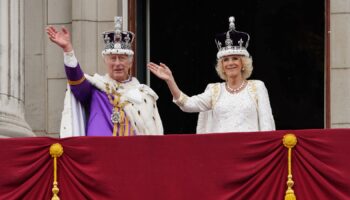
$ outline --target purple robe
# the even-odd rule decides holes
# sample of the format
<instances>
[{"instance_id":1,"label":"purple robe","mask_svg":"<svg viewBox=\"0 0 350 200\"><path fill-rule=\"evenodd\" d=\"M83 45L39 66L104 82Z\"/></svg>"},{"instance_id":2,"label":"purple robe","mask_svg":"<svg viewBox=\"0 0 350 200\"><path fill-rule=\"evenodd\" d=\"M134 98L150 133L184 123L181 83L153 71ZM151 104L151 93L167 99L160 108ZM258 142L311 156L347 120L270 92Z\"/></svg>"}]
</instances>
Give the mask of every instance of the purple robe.
<instances>
[{"instance_id":1,"label":"purple robe","mask_svg":"<svg viewBox=\"0 0 350 200\"><path fill-rule=\"evenodd\" d=\"M111 116L113 108L110 102L106 93L93 86L86 78L83 82L77 85L70 85L71 90L75 97L83 106L89 110L89 117L87 121L86 128L86 136L112 136L113 132L113 124L111 120ZM84 75L83 71L81 69L79 63L78 66L74 68L65 66L65 69L68 80L73 81L77 81L82 79ZM129 135L134 135L134 133L129 131Z\"/></svg>"}]
</instances>

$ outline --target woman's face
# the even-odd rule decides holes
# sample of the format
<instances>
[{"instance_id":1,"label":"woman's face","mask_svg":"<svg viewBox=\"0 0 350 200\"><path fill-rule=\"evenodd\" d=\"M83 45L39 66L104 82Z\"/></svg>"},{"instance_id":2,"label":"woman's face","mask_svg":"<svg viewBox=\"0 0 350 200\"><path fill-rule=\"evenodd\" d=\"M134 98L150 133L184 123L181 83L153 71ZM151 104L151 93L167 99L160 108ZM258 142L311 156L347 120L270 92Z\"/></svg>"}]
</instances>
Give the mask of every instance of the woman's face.
<instances>
[{"instance_id":1,"label":"woman's face","mask_svg":"<svg viewBox=\"0 0 350 200\"><path fill-rule=\"evenodd\" d=\"M107 70L110 77L115 80L120 82L128 79L129 73L128 73L132 65L132 61L127 55L123 55L113 54L111 55L106 55L104 59L107 66Z\"/></svg>"},{"instance_id":2,"label":"woman's face","mask_svg":"<svg viewBox=\"0 0 350 200\"><path fill-rule=\"evenodd\" d=\"M242 77L242 69L243 65L242 63L241 56L237 55L229 55L222 58L222 64L224 75L225 73L228 79L231 78Z\"/></svg>"}]
</instances>

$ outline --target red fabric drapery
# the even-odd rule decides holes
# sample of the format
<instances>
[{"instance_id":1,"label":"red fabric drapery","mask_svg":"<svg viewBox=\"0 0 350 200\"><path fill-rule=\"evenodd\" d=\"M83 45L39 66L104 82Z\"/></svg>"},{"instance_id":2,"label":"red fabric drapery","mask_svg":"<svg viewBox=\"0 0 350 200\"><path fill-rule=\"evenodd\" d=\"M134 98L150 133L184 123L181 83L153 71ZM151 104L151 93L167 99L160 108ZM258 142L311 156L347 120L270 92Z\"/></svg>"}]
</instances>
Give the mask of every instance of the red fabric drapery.
<instances>
[{"instance_id":1,"label":"red fabric drapery","mask_svg":"<svg viewBox=\"0 0 350 200\"><path fill-rule=\"evenodd\" d=\"M142 199L157 200L267 200L283 200L287 186L287 150L282 143L283 136L287 133L294 133L299 141L292 151L292 171L295 184L293 188L298 200L345 200L350 198L350 129L331 129L329 130L301 130L247 133L234 133L199 135L140 136L132 137L79 137L62 139L44 138L32 138L0 139L0 200L25 199L51 199L52 194L53 170L53 163L49 153L50 145L58 142L63 146L64 152L58 160L58 177L59 197L63 200L82 200L87 199L102 200L107 199L138 200Z\"/></svg>"}]
</instances>

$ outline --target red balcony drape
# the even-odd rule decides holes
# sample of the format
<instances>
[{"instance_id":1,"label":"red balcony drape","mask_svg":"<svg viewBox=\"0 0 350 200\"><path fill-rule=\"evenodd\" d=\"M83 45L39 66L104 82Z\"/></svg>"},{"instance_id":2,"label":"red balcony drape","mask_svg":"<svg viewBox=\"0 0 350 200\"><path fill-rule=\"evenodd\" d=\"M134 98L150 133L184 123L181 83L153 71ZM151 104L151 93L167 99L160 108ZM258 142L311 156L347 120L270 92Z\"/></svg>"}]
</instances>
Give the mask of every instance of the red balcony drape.
<instances>
[{"instance_id":1,"label":"red balcony drape","mask_svg":"<svg viewBox=\"0 0 350 200\"><path fill-rule=\"evenodd\" d=\"M58 139L42 137L34 138L28 138L0 139L0 200L17 200L22 199L47 200L52 198L53 163L49 153L50 144L59 142L63 147L64 153L58 160L58 186L60 190L58 194L61 200L82 200L86 199L101 200L107 199L136 200L274 200L283 200L286 191L287 171L287 150L282 143L283 136L287 133L294 133L299 141L292 151L292 173L295 184L293 188L298 200L345 200L350 199L350 129L330 129L328 130L297 130L251 133L233 133L198 135L138 136L134 137L81 137Z\"/></svg>"}]
</instances>

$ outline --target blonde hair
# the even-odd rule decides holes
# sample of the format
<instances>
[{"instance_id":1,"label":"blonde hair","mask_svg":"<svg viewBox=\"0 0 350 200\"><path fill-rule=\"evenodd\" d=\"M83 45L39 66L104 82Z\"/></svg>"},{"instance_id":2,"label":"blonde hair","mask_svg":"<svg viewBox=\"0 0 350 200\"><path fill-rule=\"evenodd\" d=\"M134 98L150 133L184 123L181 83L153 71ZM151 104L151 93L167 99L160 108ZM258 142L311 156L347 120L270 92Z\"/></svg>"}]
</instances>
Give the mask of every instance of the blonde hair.
<instances>
[{"instance_id":1,"label":"blonde hair","mask_svg":"<svg viewBox=\"0 0 350 200\"><path fill-rule=\"evenodd\" d=\"M241 72L244 79L248 79L251 75L253 70L252 59L252 57L242 56L239 57L242 63L242 70ZM227 79L227 77L223 70L222 61L223 57L222 57L217 60L217 62L215 68L217 72L217 73L221 79L226 81Z\"/></svg>"}]
</instances>

